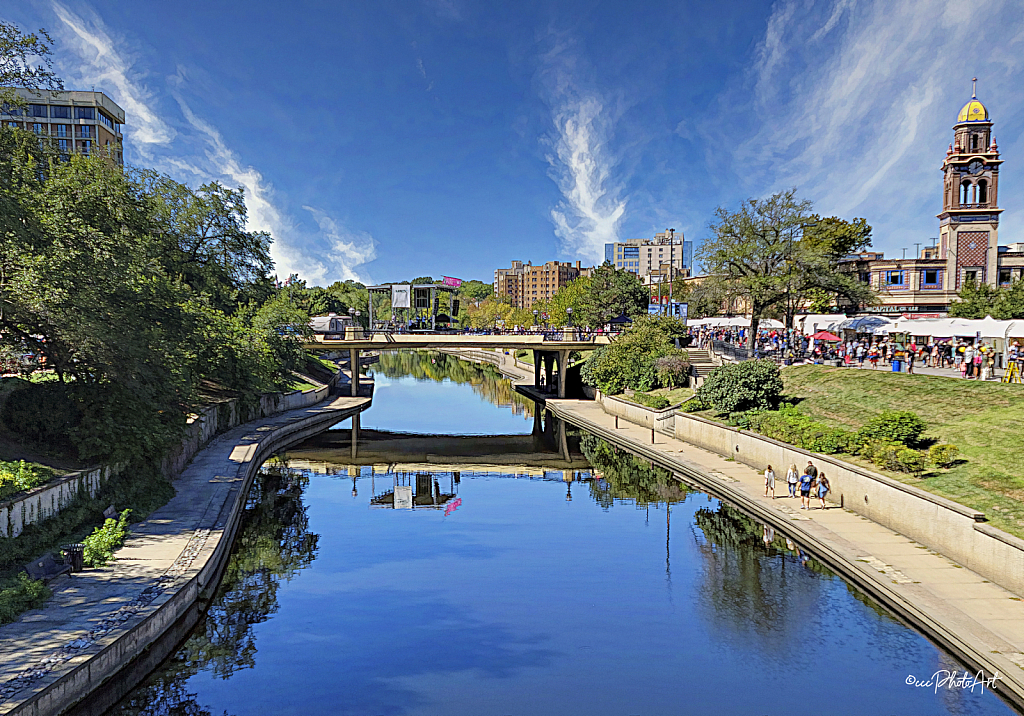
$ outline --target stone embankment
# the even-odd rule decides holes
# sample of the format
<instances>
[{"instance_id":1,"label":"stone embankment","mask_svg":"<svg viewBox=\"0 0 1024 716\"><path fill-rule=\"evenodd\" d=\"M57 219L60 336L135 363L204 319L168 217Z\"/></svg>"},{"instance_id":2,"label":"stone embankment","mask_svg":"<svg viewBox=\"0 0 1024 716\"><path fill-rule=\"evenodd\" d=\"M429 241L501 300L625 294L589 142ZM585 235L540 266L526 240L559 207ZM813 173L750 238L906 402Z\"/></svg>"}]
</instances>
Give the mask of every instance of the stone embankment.
<instances>
[{"instance_id":1,"label":"stone embankment","mask_svg":"<svg viewBox=\"0 0 1024 716\"><path fill-rule=\"evenodd\" d=\"M671 411L655 411L621 400L601 396L595 401L544 399L545 407L555 415L671 470L678 478L718 496L795 541L975 670L998 675L995 690L1019 708L1024 708L1024 587L1020 571L1024 565L1024 542L978 521L983 514L826 455L814 454L750 433ZM785 473L790 464L805 465L808 459L825 470L834 489L829 509L799 510L799 500L786 498ZM779 499L764 498L763 468L768 464L775 466Z\"/></svg>"},{"instance_id":2,"label":"stone embankment","mask_svg":"<svg viewBox=\"0 0 1024 716\"><path fill-rule=\"evenodd\" d=\"M89 697L86 713L100 713L155 666L198 619L202 599L209 597L226 564L251 480L266 457L369 407L372 385L359 397L339 397L327 404L293 409L255 420L227 431L200 450L175 483L177 496L142 523L133 526L130 538L119 552L112 568L87 570L54 583L54 596L43 608L26 612L18 621L0 628L0 714L58 715Z\"/></svg>"},{"instance_id":3,"label":"stone embankment","mask_svg":"<svg viewBox=\"0 0 1024 716\"><path fill-rule=\"evenodd\" d=\"M325 399L339 378L340 372L328 383L304 391L264 394L253 405L247 405L237 398L225 400L209 405L190 418L180 446L169 454L160 466L163 474L171 478L179 474L200 449L209 443L214 436L248 421L317 404ZM106 480L120 472L120 466L100 466L62 476L0 503L0 537L18 537L25 527L53 516L74 502L79 495L84 494L94 497Z\"/></svg>"}]
</instances>

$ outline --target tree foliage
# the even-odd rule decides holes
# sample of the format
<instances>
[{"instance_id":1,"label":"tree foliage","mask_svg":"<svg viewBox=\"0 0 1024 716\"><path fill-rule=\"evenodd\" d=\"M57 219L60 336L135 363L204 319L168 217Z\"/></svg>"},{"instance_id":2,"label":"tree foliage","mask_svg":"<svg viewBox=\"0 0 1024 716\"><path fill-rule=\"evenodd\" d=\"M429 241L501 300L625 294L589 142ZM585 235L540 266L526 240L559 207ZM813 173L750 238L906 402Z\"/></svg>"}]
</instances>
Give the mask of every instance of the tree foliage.
<instances>
[{"instance_id":1,"label":"tree foliage","mask_svg":"<svg viewBox=\"0 0 1024 716\"><path fill-rule=\"evenodd\" d=\"M958 295L959 300L951 304L948 316L972 319L980 319L989 316L999 320L1018 319L1024 318L1024 281L1017 280L1006 287L997 287L986 284L979 284L972 281L966 282Z\"/></svg>"},{"instance_id":2,"label":"tree foliage","mask_svg":"<svg viewBox=\"0 0 1024 716\"><path fill-rule=\"evenodd\" d=\"M60 423L82 459L155 459L180 432L188 414L201 399L205 380L231 390L257 393L283 387L300 354L299 341L308 323L308 312L289 292L276 293L267 273L271 270L268 234L247 231L243 192L208 183L196 190L152 172L122 170L103 158L73 155L65 161L49 153L30 132L0 127L0 345L40 355L59 378L59 387L24 387L24 402L55 400L60 407L50 422ZM24 434L28 439L45 440L52 427Z\"/></svg>"},{"instance_id":3,"label":"tree foliage","mask_svg":"<svg viewBox=\"0 0 1024 716\"><path fill-rule=\"evenodd\" d=\"M687 360L687 353L674 348L673 341L679 326L679 320L646 315L636 318L631 328L614 340L610 345L601 347L592 352L581 368L581 377L586 384L597 387L605 394L612 395L622 393L626 388L646 392L663 384L659 376L658 359L667 356L675 356L682 360Z\"/></svg>"},{"instance_id":4,"label":"tree foliage","mask_svg":"<svg viewBox=\"0 0 1024 716\"><path fill-rule=\"evenodd\" d=\"M839 270L839 261L846 255L869 245L871 228L862 218L851 222L835 217L822 218L811 213L811 202L797 199L794 189L763 199L748 199L735 213L721 207L716 210L716 219L710 227L714 235L702 245L698 257L711 277L707 283L728 297L740 297L748 303L752 316L751 342L756 334L759 321L773 311L780 315L785 314L790 325L793 314L807 299L823 294L833 297L842 297L857 304L872 301L872 291L851 273Z\"/></svg>"},{"instance_id":5,"label":"tree foliage","mask_svg":"<svg viewBox=\"0 0 1024 716\"><path fill-rule=\"evenodd\" d=\"M16 107L23 107L26 103L18 98L13 88L21 88L36 92L63 90L63 82L52 69L51 49L52 41L47 32L42 28L36 33L24 33L13 23L0 21L0 104L7 104Z\"/></svg>"},{"instance_id":6,"label":"tree foliage","mask_svg":"<svg viewBox=\"0 0 1024 716\"><path fill-rule=\"evenodd\" d=\"M574 308L574 324L582 326L601 327L620 315L625 315L632 318L646 314L649 301L649 293L634 273L621 269L617 269L607 260L602 266L596 268L588 280L581 285L582 295L578 308Z\"/></svg>"}]
</instances>

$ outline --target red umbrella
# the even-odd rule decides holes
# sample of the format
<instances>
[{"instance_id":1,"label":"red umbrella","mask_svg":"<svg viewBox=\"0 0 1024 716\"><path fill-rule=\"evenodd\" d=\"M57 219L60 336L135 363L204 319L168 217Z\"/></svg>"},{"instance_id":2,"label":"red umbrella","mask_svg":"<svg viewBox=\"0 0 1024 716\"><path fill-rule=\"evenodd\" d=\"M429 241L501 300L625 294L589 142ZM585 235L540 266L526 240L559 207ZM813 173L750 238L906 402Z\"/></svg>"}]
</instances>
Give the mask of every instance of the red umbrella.
<instances>
[{"instance_id":1,"label":"red umbrella","mask_svg":"<svg viewBox=\"0 0 1024 716\"><path fill-rule=\"evenodd\" d=\"M841 338L827 331L822 330L815 333L811 336L812 339L817 340L822 340L832 342L838 342L842 340Z\"/></svg>"}]
</instances>

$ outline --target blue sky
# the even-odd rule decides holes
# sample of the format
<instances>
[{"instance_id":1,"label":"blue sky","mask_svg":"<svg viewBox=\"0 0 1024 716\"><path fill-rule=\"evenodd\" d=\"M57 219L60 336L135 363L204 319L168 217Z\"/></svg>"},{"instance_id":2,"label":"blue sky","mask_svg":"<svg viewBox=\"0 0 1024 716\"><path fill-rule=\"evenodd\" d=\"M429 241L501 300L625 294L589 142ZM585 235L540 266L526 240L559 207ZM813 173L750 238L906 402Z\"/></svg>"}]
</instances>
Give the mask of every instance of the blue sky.
<instances>
[{"instance_id":1,"label":"blue sky","mask_svg":"<svg viewBox=\"0 0 1024 716\"><path fill-rule=\"evenodd\" d=\"M194 184L213 179L246 188L252 227L272 231L277 269L322 284L345 278L379 282L425 275L484 279L513 259L601 261L605 241L648 236L672 226L699 245L716 206L736 207L742 199L795 186L823 215L865 216L875 228L875 247L896 256L937 234L942 161L957 111L970 96L970 77L979 76L978 96L990 109L1004 163L1000 179L1001 243L1024 240L1024 94L1024 4L1017 0L804 0L647 3L550 1L380 0L373 2L83 2L36 1L0 10L0 17L30 30L45 26L56 40L57 65L69 88L102 89L126 109L126 159Z\"/></svg>"}]
</instances>

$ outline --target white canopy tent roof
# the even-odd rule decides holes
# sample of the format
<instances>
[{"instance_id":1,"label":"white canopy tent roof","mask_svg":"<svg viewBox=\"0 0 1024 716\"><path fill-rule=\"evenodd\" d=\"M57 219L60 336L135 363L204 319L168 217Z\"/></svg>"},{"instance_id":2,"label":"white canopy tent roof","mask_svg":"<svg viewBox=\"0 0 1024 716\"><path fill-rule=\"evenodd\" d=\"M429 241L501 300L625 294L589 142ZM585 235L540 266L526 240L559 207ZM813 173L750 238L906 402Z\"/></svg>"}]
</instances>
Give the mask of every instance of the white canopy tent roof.
<instances>
[{"instance_id":1,"label":"white canopy tent roof","mask_svg":"<svg viewBox=\"0 0 1024 716\"><path fill-rule=\"evenodd\" d=\"M749 328L752 320L748 317L738 316L729 318L723 317L712 317L688 321L688 326L740 327L743 328ZM784 323L773 319L761 319L758 326L763 329L777 329L784 328Z\"/></svg>"}]
</instances>

